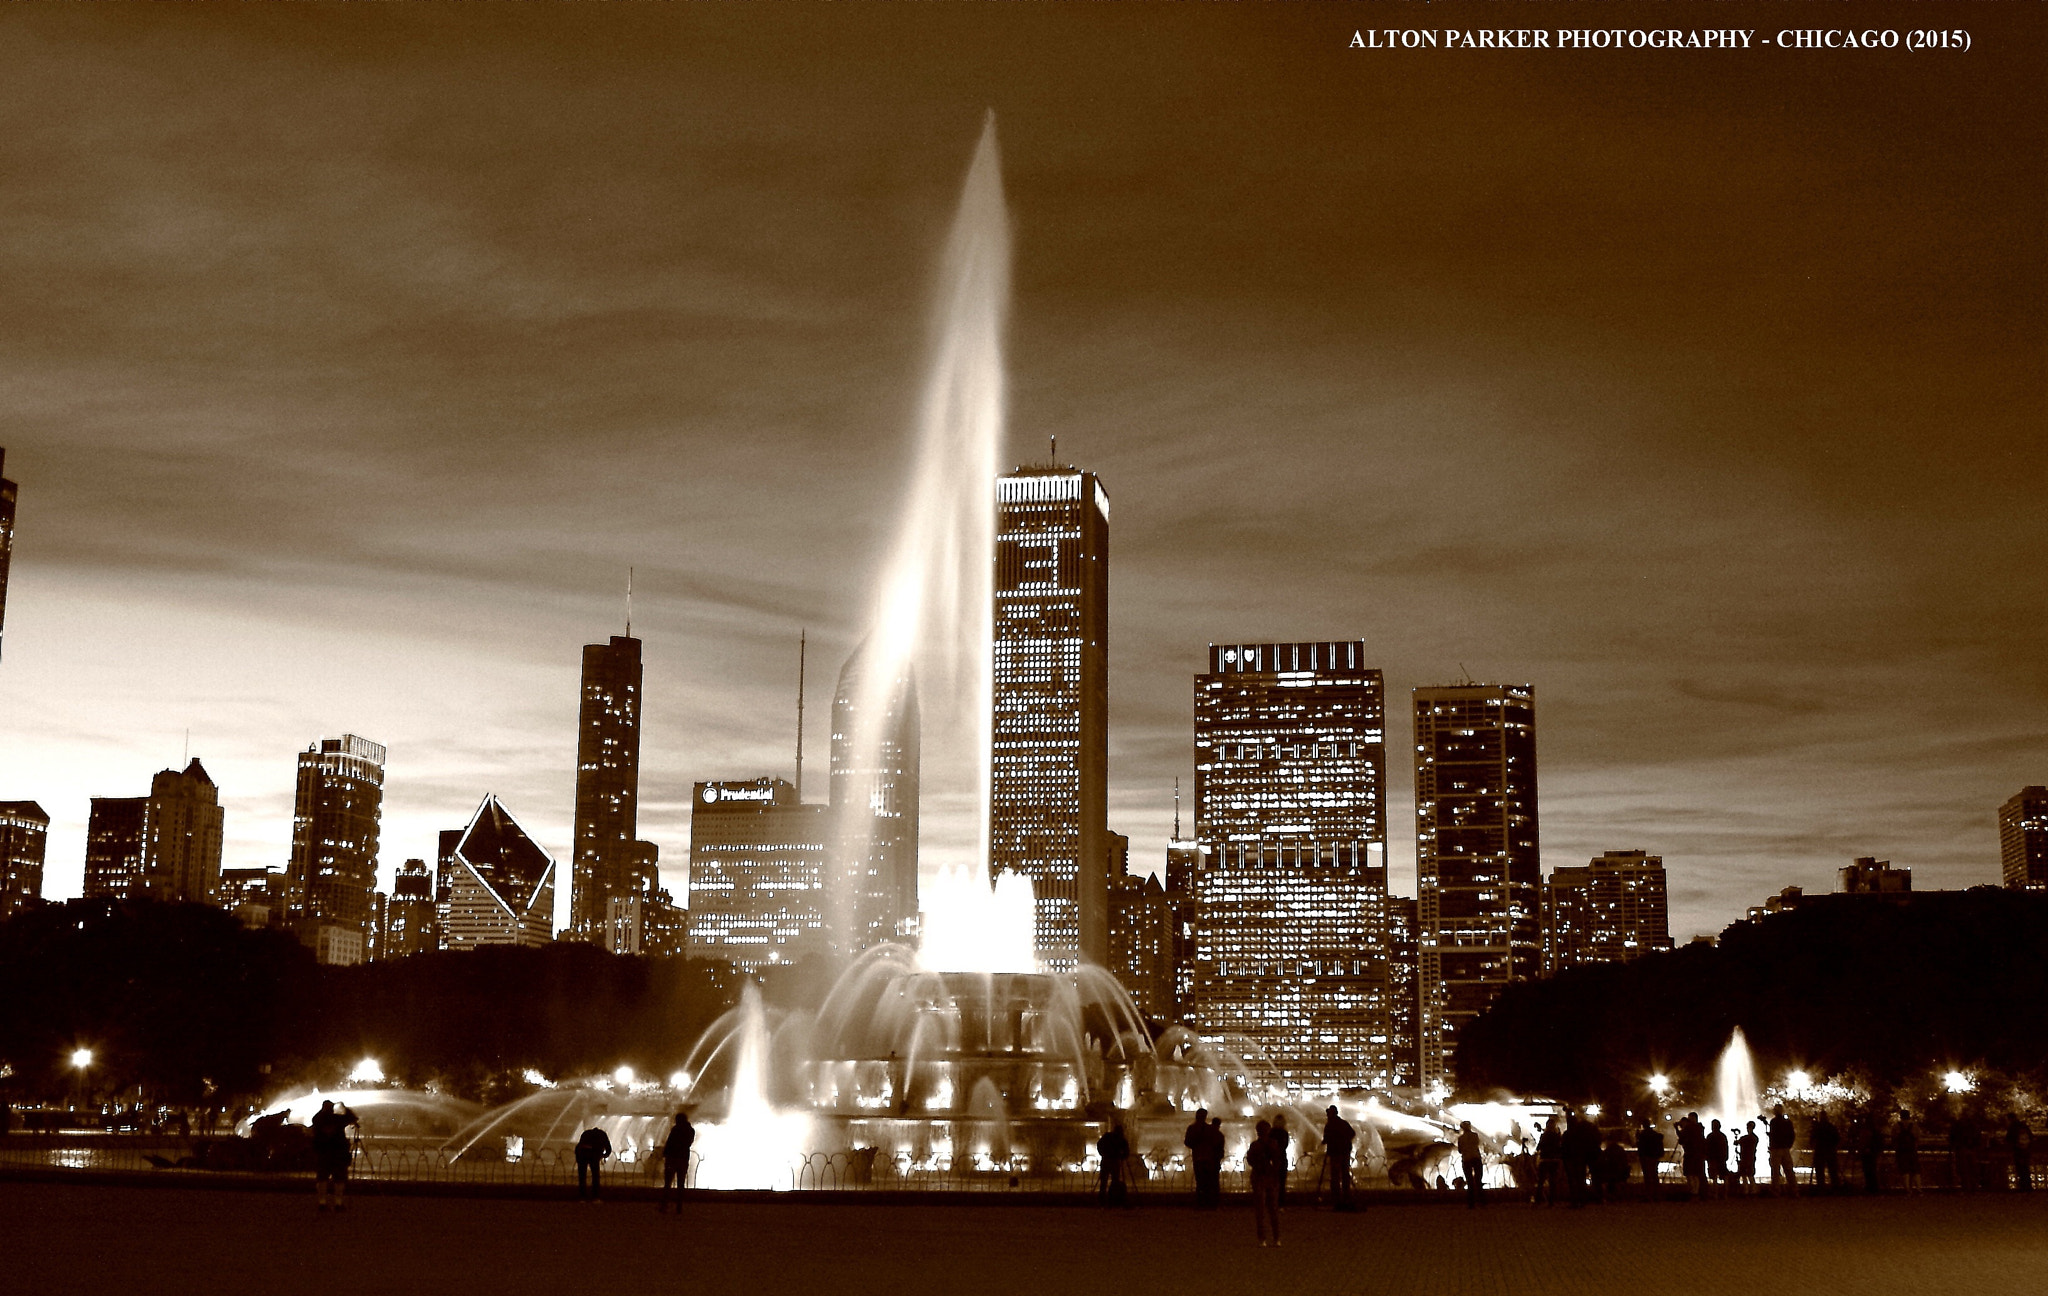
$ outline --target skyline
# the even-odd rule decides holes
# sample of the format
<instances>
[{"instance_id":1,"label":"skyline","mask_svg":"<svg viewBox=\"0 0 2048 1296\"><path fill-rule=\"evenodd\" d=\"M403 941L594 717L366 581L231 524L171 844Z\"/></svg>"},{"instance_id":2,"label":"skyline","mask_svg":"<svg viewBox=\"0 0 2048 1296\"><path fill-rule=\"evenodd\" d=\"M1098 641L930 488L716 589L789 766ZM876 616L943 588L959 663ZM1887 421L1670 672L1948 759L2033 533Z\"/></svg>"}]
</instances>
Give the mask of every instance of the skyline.
<instances>
[{"instance_id":1,"label":"skyline","mask_svg":"<svg viewBox=\"0 0 2048 1296\"><path fill-rule=\"evenodd\" d=\"M642 826L680 896L691 782L789 772L798 629L833 673L857 640L907 461L931 265L984 106L999 112L1017 245L1009 460L1028 464L1052 435L1117 498L1108 818L1143 867L1163 866L1173 778L1192 776L1191 684L1209 642L1364 638L1405 729L1404 690L1471 677L1537 687L1545 871L1625 848L1666 859L1674 936L1718 928L1787 883L1824 890L1852 856L1890 857L1930 888L1997 881L1997 808L2048 763L2039 453L2040 121L2037 53L2000 53L2038 28L1995 13L1971 62L1690 63L1618 54L1538 62L1346 60L1320 13L959 13L852 17L548 11L487 23L450 11L249 13L8 13L11 194L0 263L21 326L5 337L7 476L23 484L0 683L0 799L39 801L52 817L46 892L75 894L87 796L135 796L190 743L224 791L228 868L288 860L294 754L322 735L360 733L390 748L381 878L495 793L565 867L570 855L578 652L623 624L623 570L637 566L635 627L648 646ZM1390 873L1413 895L1413 763L1389 758ZM959 808L926 804L927 835L958 837Z\"/></svg>"}]
</instances>

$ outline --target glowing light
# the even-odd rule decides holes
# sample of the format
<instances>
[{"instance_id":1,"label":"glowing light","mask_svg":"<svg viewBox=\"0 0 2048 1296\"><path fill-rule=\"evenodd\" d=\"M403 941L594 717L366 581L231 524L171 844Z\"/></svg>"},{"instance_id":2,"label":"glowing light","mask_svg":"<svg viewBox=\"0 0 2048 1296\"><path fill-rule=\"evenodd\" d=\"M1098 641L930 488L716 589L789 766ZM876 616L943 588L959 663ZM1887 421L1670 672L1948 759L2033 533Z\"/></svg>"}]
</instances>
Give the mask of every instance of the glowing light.
<instances>
[{"instance_id":1,"label":"glowing light","mask_svg":"<svg viewBox=\"0 0 2048 1296\"><path fill-rule=\"evenodd\" d=\"M926 890L918 965L925 970L987 973L1036 971L1035 892L1031 879L1005 870L996 876L992 888L981 870L971 865L944 867Z\"/></svg>"},{"instance_id":2,"label":"glowing light","mask_svg":"<svg viewBox=\"0 0 2048 1296\"><path fill-rule=\"evenodd\" d=\"M385 1075L380 1065L375 1059L365 1058L357 1063L346 1079L352 1083L382 1084L385 1080Z\"/></svg>"},{"instance_id":3,"label":"glowing light","mask_svg":"<svg viewBox=\"0 0 2048 1296\"><path fill-rule=\"evenodd\" d=\"M1425 1092L1425 1098L1431 1105L1440 1106L1451 1096L1451 1089L1440 1080L1431 1082Z\"/></svg>"},{"instance_id":4,"label":"glowing light","mask_svg":"<svg viewBox=\"0 0 2048 1296\"><path fill-rule=\"evenodd\" d=\"M680 1092L688 1091L691 1085L691 1077L687 1071L677 1071L670 1076L668 1084L670 1089Z\"/></svg>"},{"instance_id":5,"label":"glowing light","mask_svg":"<svg viewBox=\"0 0 2048 1296\"><path fill-rule=\"evenodd\" d=\"M1671 1083L1669 1077L1661 1072L1649 1076L1647 1083L1648 1087L1652 1092L1660 1097L1664 1096L1671 1091Z\"/></svg>"},{"instance_id":6,"label":"glowing light","mask_svg":"<svg viewBox=\"0 0 2048 1296\"><path fill-rule=\"evenodd\" d=\"M1597 1103L1587 1103L1582 1109L1585 1116L1592 1119L1598 1119L1602 1112L1602 1106Z\"/></svg>"},{"instance_id":7,"label":"glowing light","mask_svg":"<svg viewBox=\"0 0 2048 1296\"><path fill-rule=\"evenodd\" d=\"M83 1069L88 1067L93 1063L94 1053L93 1049L80 1047L74 1050L70 1056L70 1062L73 1067Z\"/></svg>"},{"instance_id":8,"label":"glowing light","mask_svg":"<svg viewBox=\"0 0 2048 1296\"><path fill-rule=\"evenodd\" d=\"M507 1135L505 1139L505 1159L507 1163L517 1163L522 1159L524 1151L524 1137L517 1135Z\"/></svg>"},{"instance_id":9,"label":"glowing light","mask_svg":"<svg viewBox=\"0 0 2048 1296\"><path fill-rule=\"evenodd\" d=\"M526 1083L545 1089L552 1089L556 1087L555 1082L548 1079L535 1068L525 1068L522 1077Z\"/></svg>"},{"instance_id":10,"label":"glowing light","mask_svg":"<svg viewBox=\"0 0 2048 1296\"><path fill-rule=\"evenodd\" d=\"M622 1065L613 1072L612 1078L617 1085L630 1087L633 1083L635 1076L634 1070L630 1066Z\"/></svg>"},{"instance_id":11,"label":"glowing light","mask_svg":"<svg viewBox=\"0 0 2048 1296\"><path fill-rule=\"evenodd\" d=\"M1796 1069L1789 1072L1786 1077L1786 1084L1789 1091L1795 1094L1803 1094L1812 1087L1812 1077L1807 1071Z\"/></svg>"},{"instance_id":12,"label":"glowing light","mask_svg":"<svg viewBox=\"0 0 2048 1296\"><path fill-rule=\"evenodd\" d=\"M1943 1075L1943 1086L1946 1091L1953 1094L1965 1094L1975 1090L1974 1078L1964 1071L1950 1070Z\"/></svg>"}]
</instances>

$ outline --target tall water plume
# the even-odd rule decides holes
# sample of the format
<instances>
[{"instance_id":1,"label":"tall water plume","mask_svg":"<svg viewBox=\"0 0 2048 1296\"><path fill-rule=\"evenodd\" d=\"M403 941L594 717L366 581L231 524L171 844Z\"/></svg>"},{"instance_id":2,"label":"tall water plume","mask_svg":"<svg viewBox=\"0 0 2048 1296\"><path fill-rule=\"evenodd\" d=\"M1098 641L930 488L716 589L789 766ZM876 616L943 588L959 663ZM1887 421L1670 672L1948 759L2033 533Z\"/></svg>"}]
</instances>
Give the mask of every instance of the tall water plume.
<instances>
[{"instance_id":1,"label":"tall water plume","mask_svg":"<svg viewBox=\"0 0 2048 1296\"><path fill-rule=\"evenodd\" d=\"M954 883L969 876L988 886L990 755L992 720L992 568L994 541L993 485L1004 435L1005 389L1003 342L1010 284L1010 230L1002 186L994 116L990 113L973 157L945 249L934 307L930 365L917 414L915 469L903 509L903 523L880 582L867 656L855 749L868 765L884 735L867 719L888 714L889 689L908 676L918 689L924 759L921 794L927 802L969 803L975 820L971 855L946 861ZM946 921L927 904L928 916Z\"/></svg>"}]
</instances>

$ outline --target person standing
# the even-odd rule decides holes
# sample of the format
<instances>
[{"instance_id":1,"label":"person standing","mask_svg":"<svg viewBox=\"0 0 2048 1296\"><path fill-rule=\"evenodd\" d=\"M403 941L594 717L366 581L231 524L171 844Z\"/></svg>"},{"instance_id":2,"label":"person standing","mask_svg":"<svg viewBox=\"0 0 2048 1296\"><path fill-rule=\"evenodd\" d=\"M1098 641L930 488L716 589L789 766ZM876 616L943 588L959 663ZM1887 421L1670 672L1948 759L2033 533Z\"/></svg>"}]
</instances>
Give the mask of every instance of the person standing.
<instances>
[{"instance_id":1,"label":"person standing","mask_svg":"<svg viewBox=\"0 0 2048 1296\"><path fill-rule=\"evenodd\" d=\"M1535 1204L1555 1206L1562 1174L1563 1154L1563 1138L1556 1119L1552 1116L1537 1141L1537 1180Z\"/></svg>"},{"instance_id":2,"label":"person standing","mask_svg":"<svg viewBox=\"0 0 2048 1296\"><path fill-rule=\"evenodd\" d=\"M600 1199L602 1163L611 1157L613 1150L607 1131L594 1125L582 1132L574 1149L578 1183L578 1199L597 1203Z\"/></svg>"},{"instance_id":3,"label":"person standing","mask_svg":"<svg viewBox=\"0 0 2048 1296\"><path fill-rule=\"evenodd\" d=\"M1602 1142L1597 1125L1573 1113L1569 1113L1563 1136L1563 1156L1565 1175L1568 1184L1571 1209L1582 1208L1590 1193L1597 1190L1592 1181L1597 1174Z\"/></svg>"},{"instance_id":4,"label":"person standing","mask_svg":"<svg viewBox=\"0 0 2048 1296\"><path fill-rule=\"evenodd\" d=\"M2004 1137L2011 1161L2013 1189L2017 1191L2031 1191L2031 1130L2025 1119L2015 1110L2010 1114Z\"/></svg>"},{"instance_id":5,"label":"person standing","mask_svg":"<svg viewBox=\"0 0 2048 1296\"><path fill-rule=\"evenodd\" d=\"M1281 1144L1274 1138L1271 1124L1262 1120L1257 1123L1254 1136L1246 1152L1246 1161L1258 1239L1261 1246L1280 1245L1279 1223L1280 1189L1286 1174L1285 1153Z\"/></svg>"},{"instance_id":6,"label":"person standing","mask_svg":"<svg viewBox=\"0 0 2048 1296\"><path fill-rule=\"evenodd\" d=\"M1793 1153L1796 1143L1796 1134L1794 1124L1782 1104L1776 1104L1767 1127L1769 1167L1772 1195L1796 1194L1797 1188L1793 1164Z\"/></svg>"},{"instance_id":7,"label":"person standing","mask_svg":"<svg viewBox=\"0 0 2048 1296\"><path fill-rule=\"evenodd\" d=\"M1921 1189L1917 1131L1909 1115L1903 1109L1899 1112L1893 1138L1894 1161L1903 1186L1908 1192L1917 1194Z\"/></svg>"},{"instance_id":8,"label":"person standing","mask_svg":"<svg viewBox=\"0 0 2048 1296\"><path fill-rule=\"evenodd\" d=\"M1696 1111L1682 1119L1677 1128L1677 1135L1681 1150L1683 1173L1688 1182L1689 1198L1696 1201L1705 1197L1707 1166L1705 1136Z\"/></svg>"},{"instance_id":9,"label":"person standing","mask_svg":"<svg viewBox=\"0 0 2048 1296\"><path fill-rule=\"evenodd\" d=\"M1098 1204L1119 1206L1128 1205L1128 1190L1126 1180L1126 1163L1130 1154L1129 1143L1120 1126L1112 1122L1106 1126L1096 1145L1099 1159Z\"/></svg>"},{"instance_id":10,"label":"person standing","mask_svg":"<svg viewBox=\"0 0 2048 1296\"><path fill-rule=\"evenodd\" d=\"M1875 1112L1868 1112L1862 1117L1857 1144L1866 1194L1877 1194L1882 1191L1881 1164L1885 1146L1885 1134L1882 1122Z\"/></svg>"},{"instance_id":11,"label":"person standing","mask_svg":"<svg viewBox=\"0 0 2048 1296\"><path fill-rule=\"evenodd\" d=\"M1709 1130L1705 1137L1705 1151L1707 1176L1715 1196L1724 1196L1729 1175L1729 1163L1730 1144L1719 1119L1711 1119Z\"/></svg>"},{"instance_id":12,"label":"person standing","mask_svg":"<svg viewBox=\"0 0 2048 1296\"><path fill-rule=\"evenodd\" d=\"M1756 1159L1760 1140L1753 1120L1745 1124L1743 1133L1735 1139L1737 1195L1747 1196L1753 1194L1756 1182Z\"/></svg>"},{"instance_id":13,"label":"person standing","mask_svg":"<svg viewBox=\"0 0 2048 1296\"><path fill-rule=\"evenodd\" d=\"M1220 1203L1220 1170L1223 1157L1223 1140L1220 1122L1210 1122L1205 1108L1196 1111L1194 1121L1184 1134L1184 1145L1188 1148L1191 1168L1194 1180L1196 1205L1203 1209L1214 1209Z\"/></svg>"},{"instance_id":14,"label":"person standing","mask_svg":"<svg viewBox=\"0 0 2048 1296\"><path fill-rule=\"evenodd\" d=\"M345 1186L352 1157L349 1128L361 1129L358 1116L345 1106L338 1108L332 1100L326 1100L309 1122L315 1173L316 1211L345 1211Z\"/></svg>"},{"instance_id":15,"label":"person standing","mask_svg":"<svg viewBox=\"0 0 2048 1296\"><path fill-rule=\"evenodd\" d=\"M1352 1210L1353 1177L1352 1158L1356 1130L1341 1117L1337 1107L1333 1105L1326 1108L1326 1120L1322 1134L1325 1164L1328 1174L1333 1209L1340 1211Z\"/></svg>"},{"instance_id":16,"label":"person standing","mask_svg":"<svg viewBox=\"0 0 2048 1296\"><path fill-rule=\"evenodd\" d=\"M1838 1152L1841 1140L1840 1132L1825 1111L1817 1115L1810 1127L1809 1134L1814 1170L1814 1183L1816 1191L1839 1191L1841 1187Z\"/></svg>"},{"instance_id":17,"label":"person standing","mask_svg":"<svg viewBox=\"0 0 2048 1296\"><path fill-rule=\"evenodd\" d=\"M696 1133L685 1109L677 1109L672 1126L663 1144L663 1179L661 1193L658 1199L658 1213L665 1212L673 1195L677 1213L680 1214L682 1194L687 1185L690 1156Z\"/></svg>"},{"instance_id":18,"label":"person standing","mask_svg":"<svg viewBox=\"0 0 2048 1296\"><path fill-rule=\"evenodd\" d=\"M1476 1209L1484 1204L1482 1149L1480 1139L1470 1121L1462 1121L1457 1143L1461 1162L1467 1209Z\"/></svg>"},{"instance_id":19,"label":"person standing","mask_svg":"<svg viewBox=\"0 0 2048 1296\"><path fill-rule=\"evenodd\" d=\"M1665 1149L1665 1139L1653 1120L1646 1118L1638 1135L1636 1147L1638 1160L1643 1179L1645 1200L1656 1200L1660 1181L1661 1165Z\"/></svg>"}]
</instances>

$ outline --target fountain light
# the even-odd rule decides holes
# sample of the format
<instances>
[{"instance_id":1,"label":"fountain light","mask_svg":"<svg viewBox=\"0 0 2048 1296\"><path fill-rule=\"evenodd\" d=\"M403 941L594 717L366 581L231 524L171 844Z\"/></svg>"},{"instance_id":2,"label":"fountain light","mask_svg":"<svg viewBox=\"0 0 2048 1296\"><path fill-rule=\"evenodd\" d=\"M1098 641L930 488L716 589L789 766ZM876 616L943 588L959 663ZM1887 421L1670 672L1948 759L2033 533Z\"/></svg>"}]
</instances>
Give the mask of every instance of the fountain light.
<instances>
[{"instance_id":1,"label":"fountain light","mask_svg":"<svg viewBox=\"0 0 2048 1296\"><path fill-rule=\"evenodd\" d=\"M385 1074L377 1060L367 1057L360 1060L347 1077L348 1082L363 1084L382 1084L385 1080Z\"/></svg>"},{"instance_id":2,"label":"fountain light","mask_svg":"<svg viewBox=\"0 0 2048 1296\"><path fill-rule=\"evenodd\" d=\"M94 1060L94 1052L91 1048L81 1047L73 1050L70 1056L70 1062L73 1067L82 1070L91 1066Z\"/></svg>"},{"instance_id":3,"label":"fountain light","mask_svg":"<svg viewBox=\"0 0 2048 1296\"><path fill-rule=\"evenodd\" d=\"M1647 1081L1647 1085L1651 1092L1661 1098L1667 1095L1671 1090L1671 1082L1668 1076L1661 1072L1652 1074Z\"/></svg>"},{"instance_id":4,"label":"fountain light","mask_svg":"<svg viewBox=\"0 0 2048 1296\"><path fill-rule=\"evenodd\" d=\"M1795 1096L1804 1096L1812 1087L1813 1082L1810 1074L1802 1069L1795 1069L1787 1073L1786 1080L1787 1091Z\"/></svg>"},{"instance_id":5,"label":"fountain light","mask_svg":"<svg viewBox=\"0 0 2048 1296\"><path fill-rule=\"evenodd\" d=\"M1598 1119L1602 1112L1602 1106L1598 1103L1586 1103L1582 1108L1583 1113L1588 1117L1594 1119Z\"/></svg>"},{"instance_id":6,"label":"fountain light","mask_svg":"<svg viewBox=\"0 0 2048 1296\"><path fill-rule=\"evenodd\" d=\"M556 1083L548 1079L536 1069L531 1067L523 1069L522 1079L527 1083L543 1089L552 1089L556 1087Z\"/></svg>"},{"instance_id":7,"label":"fountain light","mask_svg":"<svg viewBox=\"0 0 2048 1296\"><path fill-rule=\"evenodd\" d=\"M691 1084L691 1078L687 1070L679 1070L671 1075L668 1082L669 1088L680 1093L688 1091Z\"/></svg>"},{"instance_id":8,"label":"fountain light","mask_svg":"<svg viewBox=\"0 0 2048 1296\"><path fill-rule=\"evenodd\" d=\"M1976 1085L1973 1077L1967 1072L1951 1069L1943 1075L1943 1087L1950 1094L1966 1094L1974 1091Z\"/></svg>"},{"instance_id":9,"label":"fountain light","mask_svg":"<svg viewBox=\"0 0 2048 1296\"><path fill-rule=\"evenodd\" d=\"M626 1065L620 1065L612 1074L613 1081L621 1086L630 1087L634 1081L635 1075L634 1069Z\"/></svg>"}]
</instances>

